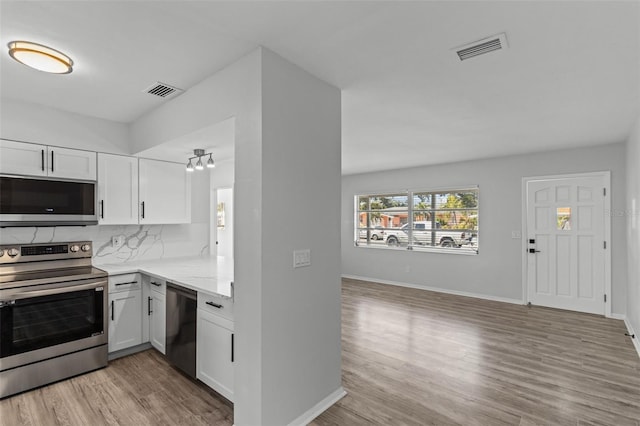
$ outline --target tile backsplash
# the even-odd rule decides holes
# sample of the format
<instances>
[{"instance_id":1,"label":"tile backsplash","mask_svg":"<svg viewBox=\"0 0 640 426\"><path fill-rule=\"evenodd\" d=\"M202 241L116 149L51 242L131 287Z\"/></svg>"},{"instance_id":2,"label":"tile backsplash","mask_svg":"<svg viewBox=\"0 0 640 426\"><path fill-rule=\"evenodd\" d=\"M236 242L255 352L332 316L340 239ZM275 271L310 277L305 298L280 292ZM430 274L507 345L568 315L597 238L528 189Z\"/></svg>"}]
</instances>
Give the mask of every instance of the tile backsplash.
<instances>
[{"instance_id":1,"label":"tile backsplash","mask_svg":"<svg viewBox=\"0 0 640 426\"><path fill-rule=\"evenodd\" d=\"M118 263L136 260L143 260L198 255L209 254L209 226L205 222L181 225L128 225L124 226L108 225L77 227L28 227L4 228L0 229L0 244L24 243L41 243L79 241L93 241L93 263L97 265L109 263ZM113 236L122 238L123 244L119 247L113 247L112 242Z\"/></svg>"}]
</instances>

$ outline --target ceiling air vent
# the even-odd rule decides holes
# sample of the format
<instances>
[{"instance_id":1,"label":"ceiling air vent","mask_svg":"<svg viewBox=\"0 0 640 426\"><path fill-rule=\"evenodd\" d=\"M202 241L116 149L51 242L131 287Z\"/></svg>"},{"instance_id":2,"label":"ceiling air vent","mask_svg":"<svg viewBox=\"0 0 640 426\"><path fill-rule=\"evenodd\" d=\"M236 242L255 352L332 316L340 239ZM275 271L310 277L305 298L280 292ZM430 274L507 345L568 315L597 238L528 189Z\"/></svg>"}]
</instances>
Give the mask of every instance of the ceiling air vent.
<instances>
[{"instance_id":1,"label":"ceiling air vent","mask_svg":"<svg viewBox=\"0 0 640 426\"><path fill-rule=\"evenodd\" d=\"M506 33L502 33L479 40L456 48L455 49L458 58L462 61L484 54L491 52L508 48Z\"/></svg>"},{"instance_id":2,"label":"ceiling air vent","mask_svg":"<svg viewBox=\"0 0 640 426\"><path fill-rule=\"evenodd\" d=\"M184 90L165 84L160 82L156 82L146 89L145 88L144 92L166 99L174 97L184 92Z\"/></svg>"}]
</instances>

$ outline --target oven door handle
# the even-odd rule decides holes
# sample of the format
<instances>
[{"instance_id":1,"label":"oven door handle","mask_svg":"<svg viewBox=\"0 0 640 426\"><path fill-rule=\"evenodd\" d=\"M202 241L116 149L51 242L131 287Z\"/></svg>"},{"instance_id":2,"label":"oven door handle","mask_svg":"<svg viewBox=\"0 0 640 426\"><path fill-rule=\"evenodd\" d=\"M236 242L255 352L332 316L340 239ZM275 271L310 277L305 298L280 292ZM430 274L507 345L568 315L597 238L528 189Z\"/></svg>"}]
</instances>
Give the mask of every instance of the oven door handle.
<instances>
[{"instance_id":1,"label":"oven door handle","mask_svg":"<svg viewBox=\"0 0 640 426\"><path fill-rule=\"evenodd\" d=\"M21 291L10 294L8 298L0 298L0 301L7 301L16 300L49 295L66 293L70 292L94 289L101 287L105 287L108 283L105 281L98 281L100 282L95 282L77 285L67 285L53 288L38 290L31 290Z\"/></svg>"}]
</instances>

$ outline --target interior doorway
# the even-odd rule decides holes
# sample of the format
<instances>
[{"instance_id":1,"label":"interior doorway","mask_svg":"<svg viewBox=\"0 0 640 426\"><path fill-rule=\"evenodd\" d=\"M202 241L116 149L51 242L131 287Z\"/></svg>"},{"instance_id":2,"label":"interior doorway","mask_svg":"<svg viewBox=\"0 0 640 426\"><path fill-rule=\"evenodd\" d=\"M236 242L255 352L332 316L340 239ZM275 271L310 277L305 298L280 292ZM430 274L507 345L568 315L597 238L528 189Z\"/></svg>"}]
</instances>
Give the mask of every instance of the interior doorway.
<instances>
[{"instance_id":1,"label":"interior doorway","mask_svg":"<svg viewBox=\"0 0 640 426\"><path fill-rule=\"evenodd\" d=\"M233 230L234 226L233 217L233 188L214 188L212 213L211 217L212 221L211 227L215 230L212 234L213 236L212 247L214 247L214 254L218 256L222 256L233 259L233 237L234 233Z\"/></svg>"},{"instance_id":2,"label":"interior doorway","mask_svg":"<svg viewBox=\"0 0 640 426\"><path fill-rule=\"evenodd\" d=\"M610 208L610 172L598 172L576 175L548 176L523 179L523 227L525 231L523 272L525 302L537 305L610 316L611 312L610 239L610 220L606 213Z\"/></svg>"}]
</instances>

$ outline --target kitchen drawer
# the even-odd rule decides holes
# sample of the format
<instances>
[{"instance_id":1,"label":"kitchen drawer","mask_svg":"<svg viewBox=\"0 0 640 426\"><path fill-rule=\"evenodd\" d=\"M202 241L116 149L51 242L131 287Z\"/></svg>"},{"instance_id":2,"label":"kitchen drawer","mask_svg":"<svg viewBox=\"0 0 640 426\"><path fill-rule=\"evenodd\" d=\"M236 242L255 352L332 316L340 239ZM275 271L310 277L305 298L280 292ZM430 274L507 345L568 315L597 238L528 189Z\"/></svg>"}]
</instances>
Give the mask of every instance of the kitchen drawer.
<instances>
[{"instance_id":1,"label":"kitchen drawer","mask_svg":"<svg viewBox=\"0 0 640 426\"><path fill-rule=\"evenodd\" d=\"M124 291L136 290L141 288L141 281L139 273L132 273L130 274L113 275L108 277L108 282L109 292L112 293Z\"/></svg>"},{"instance_id":2,"label":"kitchen drawer","mask_svg":"<svg viewBox=\"0 0 640 426\"><path fill-rule=\"evenodd\" d=\"M145 275L144 278L145 283L149 282L149 287L151 291L157 292L161 294L166 294L166 280L154 277L155 276L149 276Z\"/></svg>"},{"instance_id":3,"label":"kitchen drawer","mask_svg":"<svg viewBox=\"0 0 640 426\"><path fill-rule=\"evenodd\" d=\"M233 321L233 300L219 296L217 296L202 292L198 292L198 299L197 304L198 308L206 312L209 312L223 317Z\"/></svg>"}]
</instances>

